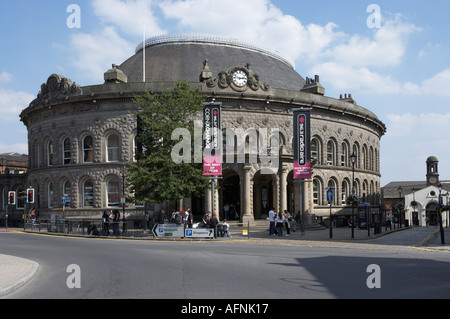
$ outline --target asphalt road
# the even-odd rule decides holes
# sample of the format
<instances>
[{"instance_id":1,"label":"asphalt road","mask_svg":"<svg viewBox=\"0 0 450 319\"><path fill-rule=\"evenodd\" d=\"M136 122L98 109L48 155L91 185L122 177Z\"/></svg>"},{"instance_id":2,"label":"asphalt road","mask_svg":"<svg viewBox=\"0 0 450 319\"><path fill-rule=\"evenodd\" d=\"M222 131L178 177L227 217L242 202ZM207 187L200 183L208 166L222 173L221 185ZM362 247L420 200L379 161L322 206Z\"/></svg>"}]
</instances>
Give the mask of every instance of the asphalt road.
<instances>
[{"instance_id":1,"label":"asphalt road","mask_svg":"<svg viewBox=\"0 0 450 319\"><path fill-rule=\"evenodd\" d=\"M140 298L151 299L238 299L331 298L448 298L450 294L450 253L417 250L406 247L369 249L365 246L337 247L298 245L290 246L284 245L250 244L243 242L168 242L115 240L84 238L67 238L15 233L1 236L0 253L29 259L39 263L39 271L28 284L5 298L86 299ZM80 288L69 288L68 281L75 273L69 268L71 264L79 266L79 276L74 282L80 283ZM379 288L368 288L368 282L378 284ZM369 265L378 265L378 270L368 269Z\"/></svg>"}]
</instances>

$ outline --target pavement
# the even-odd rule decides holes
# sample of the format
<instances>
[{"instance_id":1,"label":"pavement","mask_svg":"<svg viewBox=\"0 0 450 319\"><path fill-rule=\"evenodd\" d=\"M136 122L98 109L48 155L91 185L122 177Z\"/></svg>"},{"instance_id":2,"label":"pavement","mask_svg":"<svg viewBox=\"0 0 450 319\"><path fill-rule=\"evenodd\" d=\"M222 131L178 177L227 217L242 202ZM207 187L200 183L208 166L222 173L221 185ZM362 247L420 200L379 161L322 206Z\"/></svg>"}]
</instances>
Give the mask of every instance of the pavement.
<instances>
[{"instance_id":1,"label":"pavement","mask_svg":"<svg viewBox=\"0 0 450 319\"><path fill-rule=\"evenodd\" d=\"M340 247L370 249L418 249L428 251L437 251L450 253L450 228L444 228L444 234L447 244L441 244L440 229L434 226L423 227L388 229L382 228L381 234L374 234L372 228L370 233L366 230L354 229L354 238L351 237L351 228L333 228L330 238L330 229L321 227L306 227L303 233L298 229L292 229L289 236L285 236L285 229L283 229L283 236L268 236L268 221L257 221L250 229L249 236L242 236L242 228L230 222L233 238L218 238L218 242L228 241L233 242L279 245L293 245L315 247ZM33 261L13 256L0 254L0 298L9 294L23 286L35 276L39 268L39 264ZM0 233L10 233L24 231L20 229L0 229ZM148 241L154 239L150 237Z\"/></svg>"}]
</instances>

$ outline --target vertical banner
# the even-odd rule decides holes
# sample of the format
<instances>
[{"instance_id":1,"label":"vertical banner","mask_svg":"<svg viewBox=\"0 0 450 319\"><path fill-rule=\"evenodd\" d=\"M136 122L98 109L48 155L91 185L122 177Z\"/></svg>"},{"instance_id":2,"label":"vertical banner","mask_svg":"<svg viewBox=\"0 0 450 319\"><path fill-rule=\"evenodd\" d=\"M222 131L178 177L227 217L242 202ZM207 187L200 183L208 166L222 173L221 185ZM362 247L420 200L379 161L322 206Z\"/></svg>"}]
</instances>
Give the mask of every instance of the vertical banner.
<instances>
[{"instance_id":1,"label":"vertical banner","mask_svg":"<svg viewBox=\"0 0 450 319\"><path fill-rule=\"evenodd\" d=\"M222 144L221 121L221 103L205 103L203 110L203 130L204 134L203 143L203 170L204 176L222 176Z\"/></svg>"},{"instance_id":2,"label":"vertical banner","mask_svg":"<svg viewBox=\"0 0 450 319\"><path fill-rule=\"evenodd\" d=\"M294 114L294 124L293 129L294 139L293 143L294 145L294 179L310 179L312 174L311 169L311 153L310 144L311 140L310 131L311 127L310 122L310 115L311 109L302 108L293 110Z\"/></svg>"}]
</instances>

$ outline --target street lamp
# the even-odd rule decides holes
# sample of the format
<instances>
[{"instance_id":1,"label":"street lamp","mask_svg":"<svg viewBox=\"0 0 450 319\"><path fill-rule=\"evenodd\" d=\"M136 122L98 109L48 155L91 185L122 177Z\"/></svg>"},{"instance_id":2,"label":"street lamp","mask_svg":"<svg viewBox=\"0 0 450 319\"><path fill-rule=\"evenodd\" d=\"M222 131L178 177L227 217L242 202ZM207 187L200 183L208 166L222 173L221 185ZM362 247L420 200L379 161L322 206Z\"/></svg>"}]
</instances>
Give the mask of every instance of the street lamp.
<instances>
[{"instance_id":1,"label":"street lamp","mask_svg":"<svg viewBox=\"0 0 450 319\"><path fill-rule=\"evenodd\" d=\"M352 165L352 195L355 196L355 177L354 179L355 166L357 158L357 157L354 151L350 157ZM352 215L351 234L351 238L354 238L354 206L352 203Z\"/></svg>"},{"instance_id":2,"label":"street lamp","mask_svg":"<svg viewBox=\"0 0 450 319\"><path fill-rule=\"evenodd\" d=\"M122 232L124 237L126 232L127 228L126 226L125 209L125 201L126 203L125 196L125 176L126 166L125 162L122 161L121 167L122 179L122 196L121 198L122 208L123 227Z\"/></svg>"},{"instance_id":3,"label":"street lamp","mask_svg":"<svg viewBox=\"0 0 450 319\"><path fill-rule=\"evenodd\" d=\"M399 185L398 190L400 201L398 208L399 218L399 228L401 228L402 216L402 211L401 207L402 199L402 186L400 186Z\"/></svg>"},{"instance_id":4,"label":"street lamp","mask_svg":"<svg viewBox=\"0 0 450 319\"><path fill-rule=\"evenodd\" d=\"M438 222L439 220L440 227L441 243L444 244L445 244L444 233L442 219L442 211L443 203L441 191L442 191L442 184L440 184L438 185L439 193L439 206L438 204L439 209Z\"/></svg>"}]
</instances>

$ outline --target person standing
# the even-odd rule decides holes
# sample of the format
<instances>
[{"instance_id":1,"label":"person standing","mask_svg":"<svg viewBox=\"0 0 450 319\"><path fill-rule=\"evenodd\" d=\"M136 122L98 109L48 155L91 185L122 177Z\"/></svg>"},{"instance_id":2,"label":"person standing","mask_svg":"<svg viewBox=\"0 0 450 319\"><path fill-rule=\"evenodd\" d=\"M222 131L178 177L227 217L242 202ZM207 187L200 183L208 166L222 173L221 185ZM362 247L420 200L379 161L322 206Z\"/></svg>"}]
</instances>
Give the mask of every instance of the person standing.
<instances>
[{"instance_id":1,"label":"person standing","mask_svg":"<svg viewBox=\"0 0 450 319\"><path fill-rule=\"evenodd\" d=\"M275 218L276 225L278 232L278 236L282 236L283 225L284 219L283 215L280 211Z\"/></svg>"},{"instance_id":2,"label":"person standing","mask_svg":"<svg viewBox=\"0 0 450 319\"><path fill-rule=\"evenodd\" d=\"M284 222L286 229L286 236L290 236L290 222L292 221L292 217L291 217L289 212L286 209L284 212Z\"/></svg>"},{"instance_id":3,"label":"person standing","mask_svg":"<svg viewBox=\"0 0 450 319\"><path fill-rule=\"evenodd\" d=\"M276 214L273 207L272 207L269 212L269 221L270 225L269 234L270 236L275 235L275 222Z\"/></svg>"},{"instance_id":4,"label":"person standing","mask_svg":"<svg viewBox=\"0 0 450 319\"><path fill-rule=\"evenodd\" d=\"M119 224L120 218L120 214L119 210L115 209L113 212L113 219L112 224L113 232L114 236L120 236Z\"/></svg>"}]
</instances>

